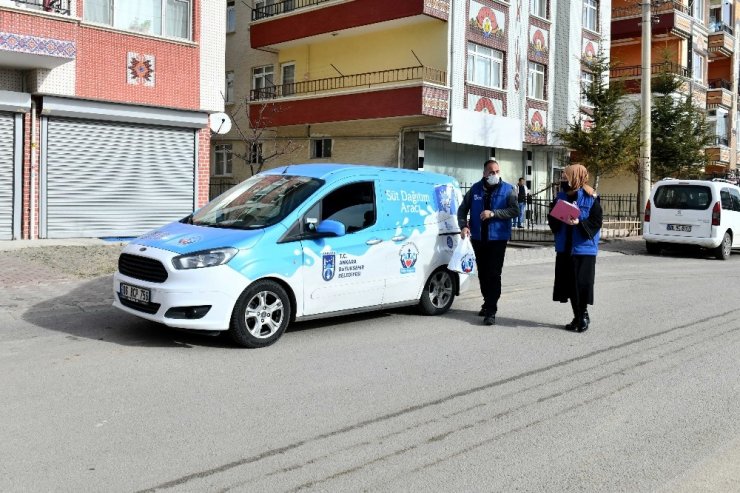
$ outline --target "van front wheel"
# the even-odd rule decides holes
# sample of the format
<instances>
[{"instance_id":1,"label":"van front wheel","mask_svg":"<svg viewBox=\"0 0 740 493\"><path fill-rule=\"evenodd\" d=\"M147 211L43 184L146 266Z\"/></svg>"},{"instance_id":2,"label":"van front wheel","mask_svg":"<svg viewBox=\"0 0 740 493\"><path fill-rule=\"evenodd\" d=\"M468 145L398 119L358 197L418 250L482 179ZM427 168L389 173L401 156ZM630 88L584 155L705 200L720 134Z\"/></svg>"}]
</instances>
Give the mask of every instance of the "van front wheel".
<instances>
[{"instance_id":1,"label":"van front wheel","mask_svg":"<svg viewBox=\"0 0 740 493\"><path fill-rule=\"evenodd\" d=\"M232 317L229 332L233 341L244 347L253 348L265 347L271 345L279 339L288 325L291 315L291 308L290 299L283 287L274 281L262 280L252 284L242 293L237 301Z\"/></svg>"},{"instance_id":2,"label":"van front wheel","mask_svg":"<svg viewBox=\"0 0 740 493\"><path fill-rule=\"evenodd\" d=\"M419 306L423 314L428 315L438 315L447 312L450 308L454 300L455 284L452 273L448 270L443 268L434 271L427 281L421 296Z\"/></svg>"},{"instance_id":3,"label":"van front wheel","mask_svg":"<svg viewBox=\"0 0 740 493\"><path fill-rule=\"evenodd\" d=\"M732 236L728 230L724 235L723 239L719 246L715 249L714 254L717 259L722 260L726 260L730 257L731 253L732 241Z\"/></svg>"}]
</instances>

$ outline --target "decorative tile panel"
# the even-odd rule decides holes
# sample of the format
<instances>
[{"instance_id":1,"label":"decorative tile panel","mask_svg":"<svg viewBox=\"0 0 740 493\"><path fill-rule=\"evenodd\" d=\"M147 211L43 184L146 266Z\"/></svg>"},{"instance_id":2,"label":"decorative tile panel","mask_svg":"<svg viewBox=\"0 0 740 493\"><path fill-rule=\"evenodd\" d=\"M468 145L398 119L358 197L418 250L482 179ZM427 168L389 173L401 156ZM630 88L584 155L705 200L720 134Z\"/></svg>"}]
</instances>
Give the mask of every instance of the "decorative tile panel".
<instances>
[{"instance_id":1,"label":"decorative tile panel","mask_svg":"<svg viewBox=\"0 0 740 493\"><path fill-rule=\"evenodd\" d=\"M547 111L536 107L530 104L527 109L527 118L525 127L525 141L530 143L547 144Z\"/></svg>"},{"instance_id":2,"label":"decorative tile panel","mask_svg":"<svg viewBox=\"0 0 740 493\"><path fill-rule=\"evenodd\" d=\"M503 116L503 100L472 94L468 94L468 108L478 112L481 112L493 115Z\"/></svg>"},{"instance_id":3,"label":"decorative tile panel","mask_svg":"<svg viewBox=\"0 0 740 493\"><path fill-rule=\"evenodd\" d=\"M529 30L528 57L532 60L547 65L549 60L549 35L548 31L536 26L530 25Z\"/></svg>"},{"instance_id":4,"label":"decorative tile panel","mask_svg":"<svg viewBox=\"0 0 740 493\"><path fill-rule=\"evenodd\" d=\"M149 87L155 86L155 57L152 55L139 54L132 52L128 52L126 69L127 75L127 83L134 85L143 85Z\"/></svg>"},{"instance_id":5,"label":"decorative tile panel","mask_svg":"<svg viewBox=\"0 0 740 493\"><path fill-rule=\"evenodd\" d=\"M508 41L507 34L508 30L507 19L507 13L497 7L485 5L475 1L471 0L469 6L468 23L469 35L471 40L502 50L507 50Z\"/></svg>"},{"instance_id":6,"label":"decorative tile panel","mask_svg":"<svg viewBox=\"0 0 740 493\"><path fill-rule=\"evenodd\" d=\"M582 54L581 52L582 61L586 63L593 61L596 56L598 51L596 42L592 40L583 38L582 43Z\"/></svg>"},{"instance_id":7,"label":"decorative tile panel","mask_svg":"<svg viewBox=\"0 0 740 493\"><path fill-rule=\"evenodd\" d=\"M448 114L449 109L450 91L447 89L428 87L424 86L422 93L422 114L442 118L446 118Z\"/></svg>"},{"instance_id":8,"label":"decorative tile panel","mask_svg":"<svg viewBox=\"0 0 740 493\"><path fill-rule=\"evenodd\" d=\"M448 20L450 8L450 0L424 0L424 13L431 16L444 20Z\"/></svg>"},{"instance_id":9,"label":"decorative tile panel","mask_svg":"<svg viewBox=\"0 0 740 493\"><path fill-rule=\"evenodd\" d=\"M63 58L74 59L77 53L75 41L67 41L28 35L23 35L12 33L0 32L0 50L58 57Z\"/></svg>"}]
</instances>

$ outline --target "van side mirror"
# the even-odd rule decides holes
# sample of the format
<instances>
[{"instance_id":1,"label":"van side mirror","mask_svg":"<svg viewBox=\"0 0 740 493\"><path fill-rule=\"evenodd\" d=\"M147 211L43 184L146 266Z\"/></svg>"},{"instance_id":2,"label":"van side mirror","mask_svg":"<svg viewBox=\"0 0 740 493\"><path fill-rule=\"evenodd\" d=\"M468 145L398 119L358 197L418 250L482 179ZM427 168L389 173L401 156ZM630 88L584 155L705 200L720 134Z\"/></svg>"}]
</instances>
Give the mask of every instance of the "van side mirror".
<instances>
[{"instance_id":1,"label":"van side mirror","mask_svg":"<svg viewBox=\"0 0 740 493\"><path fill-rule=\"evenodd\" d=\"M344 224L338 221L327 219L318 224L316 228L316 232L322 235L331 236L344 236L346 233L346 229Z\"/></svg>"}]
</instances>

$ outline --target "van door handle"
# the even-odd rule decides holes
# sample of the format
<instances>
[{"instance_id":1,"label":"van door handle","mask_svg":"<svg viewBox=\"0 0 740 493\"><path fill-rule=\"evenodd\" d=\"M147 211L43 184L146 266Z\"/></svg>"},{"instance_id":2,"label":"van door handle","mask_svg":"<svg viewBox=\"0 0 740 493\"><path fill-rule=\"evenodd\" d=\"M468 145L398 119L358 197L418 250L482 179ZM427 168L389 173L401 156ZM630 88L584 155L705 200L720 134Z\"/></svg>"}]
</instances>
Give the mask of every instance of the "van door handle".
<instances>
[{"instance_id":1,"label":"van door handle","mask_svg":"<svg viewBox=\"0 0 740 493\"><path fill-rule=\"evenodd\" d=\"M406 239L407 237L404 235L398 235L393 237L392 236L391 240L396 242L398 241L402 241Z\"/></svg>"},{"instance_id":2,"label":"van door handle","mask_svg":"<svg viewBox=\"0 0 740 493\"><path fill-rule=\"evenodd\" d=\"M374 239L367 240L366 243L368 245L375 245L380 243L384 240L377 238L372 238Z\"/></svg>"}]
</instances>

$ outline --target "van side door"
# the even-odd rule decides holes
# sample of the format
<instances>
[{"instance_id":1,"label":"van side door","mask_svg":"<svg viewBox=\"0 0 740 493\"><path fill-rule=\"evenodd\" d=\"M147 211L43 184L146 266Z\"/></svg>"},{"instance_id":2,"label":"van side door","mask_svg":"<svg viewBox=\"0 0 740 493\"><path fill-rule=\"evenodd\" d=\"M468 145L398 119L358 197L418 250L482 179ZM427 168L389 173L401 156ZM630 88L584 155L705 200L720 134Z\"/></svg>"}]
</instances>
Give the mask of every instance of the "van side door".
<instances>
[{"instance_id":1,"label":"van side door","mask_svg":"<svg viewBox=\"0 0 740 493\"><path fill-rule=\"evenodd\" d=\"M734 188L729 189L732 205L730 214L732 217L729 225L733 232L733 247L740 247L740 191Z\"/></svg>"},{"instance_id":2,"label":"van side door","mask_svg":"<svg viewBox=\"0 0 740 493\"><path fill-rule=\"evenodd\" d=\"M305 258L303 269L304 315L312 315L364 308L381 304L385 287L385 271L382 266L387 262L383 255L384 241L377 225L377 183L371 179L346 182L333 188L311 206L300 220L306 229L318 229L322 221L331 220L343 223L346 234L339 236L328 236L305 234L300 244Z\"/></svg>"}]
</instances>

